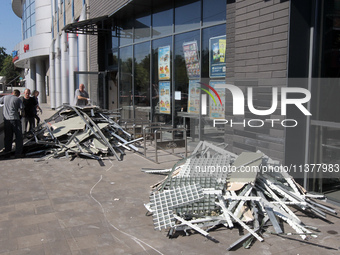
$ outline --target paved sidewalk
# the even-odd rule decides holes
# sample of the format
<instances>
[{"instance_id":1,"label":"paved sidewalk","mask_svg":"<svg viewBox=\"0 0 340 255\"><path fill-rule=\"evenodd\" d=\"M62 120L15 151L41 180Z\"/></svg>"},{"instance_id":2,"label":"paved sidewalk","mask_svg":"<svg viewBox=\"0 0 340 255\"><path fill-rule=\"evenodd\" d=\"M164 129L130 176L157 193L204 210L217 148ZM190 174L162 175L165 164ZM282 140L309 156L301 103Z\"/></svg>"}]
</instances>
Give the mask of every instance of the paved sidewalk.
<instances>
[{"instance_id":1,"label":"paved sidewalk","mask_svg":"<svg viewBox=\"0 0 340 255\"><path fill-rule=\"evenodd\" d=\"M299 236L275 236L267 232L263 233L265 241L261 243L256 241L249 251L242 247L235 251L227 252L227 248L240 237L238 228L230 229L220 228L210 233L220 243L215 243L194 232L189 236L180 235L176 238L169 239L164 231L160 232L153 229L152 217L147 215L143 204L149 202L150 186L165 177L141 172L141 168L170 168L179 158L171 157L163 158L162 164L156 164L134 153L128 153L121 162L112 157L106 158L101 165L95 160L77 158L72 161L68 159L53 159L36 163L33 158L13 159L0 161L0 255L21 255L25 254L40 255L96 254L101 255L132 254L247 254L340 254L340 217L328 216L328 222L317 218L312 218L303 212L293 210L306 225L316 226L321 231L318 237L304 242ZM48 117L55 112L44 107L42 115ZM295 232L285 223L284 232ZM269 231L274 230L270 226Z\"/></svg>"}]
</instances>

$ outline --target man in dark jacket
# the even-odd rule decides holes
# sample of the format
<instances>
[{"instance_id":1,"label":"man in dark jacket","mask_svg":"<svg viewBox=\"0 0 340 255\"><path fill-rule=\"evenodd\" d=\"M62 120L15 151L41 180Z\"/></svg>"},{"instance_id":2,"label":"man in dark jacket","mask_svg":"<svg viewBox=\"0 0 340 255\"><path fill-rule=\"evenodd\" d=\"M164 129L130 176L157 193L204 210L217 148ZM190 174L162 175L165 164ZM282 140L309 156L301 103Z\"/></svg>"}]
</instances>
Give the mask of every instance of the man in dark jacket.
<instances>
[{"instance_id":1,"label":"man in dark jacket","mask_svg":"<svg viewBox=\"0 0 340 255\"><path fill-rule=\"evenodd\" d=\"M35 115L37 104L36 100L32 97L29 95L31 94L30 89L25 89L24 94L23 100L24 110L24 121L25 133L27 130L27 126L29 122L29 131L31 131L35 126Z\"/></svg>"}]
</instances>

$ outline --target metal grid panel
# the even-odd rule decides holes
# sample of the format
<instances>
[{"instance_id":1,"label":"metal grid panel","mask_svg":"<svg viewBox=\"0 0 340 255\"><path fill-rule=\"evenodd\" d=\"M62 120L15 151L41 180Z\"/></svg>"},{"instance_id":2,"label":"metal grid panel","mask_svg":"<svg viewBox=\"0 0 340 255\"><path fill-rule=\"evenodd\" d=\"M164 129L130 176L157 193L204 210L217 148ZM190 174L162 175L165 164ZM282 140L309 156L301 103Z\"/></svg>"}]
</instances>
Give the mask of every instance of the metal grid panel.
<instances>
[{"instance_id":1,"label":"metal grid panel","mask_svg":"<svg viewBox=\"0 0 340 255\"><path fill-rule=\"evenodd\" d=\"M215 212L219 211L219 210L215 203L215 195L211 194L205 194L203 199L197 202L187 205L181 206L177 206L175 210L177 214L182 215L191 214L189 215L202 216L211 215ZM222 190L225 184L217 182L216 178L210 177L183 177L181 178L174 178L170 179L168 183L166 184L165 189L172 189L176 187L190 185L194 183L200 184L203 189L209 189Z\"/></svg>"},{"instance_id":2,"label":"metal grid panel","mask_svg":"<svg viewBox=\"0 0 340 255\"><path fill-rule=\"evenodd\" d=\"M196 217L210 216L215 215L219 215L220 211L219 207L215 205L216 196L213 194L204 194L204 199L203 199L198 202L178 207L175 208L174 211L176 214L181 215L183 216L188 215Z\"/></svg>"},{"instance_id":3,"label":"metal grid panel","mask_svg":"<svg viewBox=\"0 0 340 255\"><path fill-rule=\"evenodd\" d=\"M213 188L217 190L222 190L225 186L221 183L217 182L216 178L214 177L178 177L176 178L171 178L166 184L164 188L167 189L172 189L177 187L191 185L195 183L199 184L203 188Z\"/></svg>"},{"instance_id":4,"label":"metal grid panel","mask_svg":"<svg viewBox=\"0 0 340 255\"><path fill-rule=\"evenodd\" d=\"M153 218L155 229L160 229L170 227L174 225L174 221L172 209L176 207L188 204L193 203L202 199L203 197L203 191L200 185L194 183L194 184L187 186L180 187L173 189L166 190L162 192L153 193L150 197L150 205L153 212Z\"/></svg>"}]
</instances>

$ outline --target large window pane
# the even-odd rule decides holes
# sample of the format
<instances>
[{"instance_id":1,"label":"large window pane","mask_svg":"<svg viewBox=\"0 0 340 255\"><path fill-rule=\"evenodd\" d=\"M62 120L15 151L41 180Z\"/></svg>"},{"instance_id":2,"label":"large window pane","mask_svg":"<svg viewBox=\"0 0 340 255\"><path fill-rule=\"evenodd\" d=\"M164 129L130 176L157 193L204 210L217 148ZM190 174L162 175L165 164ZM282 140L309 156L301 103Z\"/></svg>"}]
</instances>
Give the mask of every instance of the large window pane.
<instances>
[{"instance_id":1,"label":"large window pane","mask_svg":"<svg viewBox=\"0 0 340 255\"><path fill-rule=\"evenodd\" d=\"M153 16L152 14L153 26L152 35L153 37L157 37L171 34L172 33L173 15L173 10L172 5L169 4L169 5L162 8L158 8L154 9Z\"/></svg>"},{"instance_id":2,"label":"large window pane","mask_svg":"<svg viewBox=\"0 0 340 255\"><path fill-rule=\"evenodd\" d=\"M226 34L226 24L222 25L207 28L203 30L202 45L202 60L201 77L204 78L209 78L209 70L210 66L209 61L210 57L209 52L209 40L214 37L221 36Z\"/></svg>"},{"instance_id":3,"label":"large window pane","mask_svg":"<svg viewBox=\"0 0 340 255\"><path fill-rule=\"evenodd\" d=\"M170 47L170 67L172 66L172 37L167 37L162 39L154 40L152 43L152 86L150 95L151 99L152 112L152 121L157 122L163 122L169 125L172 125L172 118L170 114L165 114L160 111L159 92L159 81L160 83L159 74L159 53L160 49ZM170 81L170 89L172 85L171 81L172 79L172 72L170 68L170 78L170 79L165 81ZM170 94L171 102L172 106L172 95ZM170 92L171 93L171 89Z\"/></svg>"},{"instance_id":4,"label":"large window pane","mask_svg":"<svg viewBox=\"0 0 340 255\"><path fill-rule=\"evenodd\" d=\"M121 48L120 51L120 95L119 100L120 106L122 109L122 118L125 119L129 119L133 118L133 113L132 90L132 46L127 46L129 47Z\"/></svg>"},{"instance_id":5,"label":"large window pane","mask_svg":"<svg viewBox=\"0 0 340 255\"><path fill-rule=\"evenodd\" d=\"M36 24L35 13L33 13L31 17L31 26L35 25Z\"/></svg>"},{"instance_id":6,"label":"large window pane","mask_svg":"<svg viewBox=\"0 0 340 255\"><path fill-rule=\"evenodd\" d=\"M175 4L175 31L177 32L186 31L186 30L198 28L200 26L201 14L201 5L200 1L186 0L177 0Z\"/></svg>"},{"instance_id":7,"label":"large window pane","mask_svg":"<svg viewBox=\"0 0 340 255\"><path fill-rule=\"evenodd\" d=\"M186 66L183 47L183 43L197 43L198 51L199 53L200 45L200 35L199 31L194 31L185 33L175 36L175 48L174 52L175 56L174 58L175 64L175 91L181 91L181 100L175 100L175 112L176 116L178 112L182 111L187 112L188 102L189 74ZM175 116L175 125L182 124L183 119Z\"/></svg>"},{"instance_id":8,"label":"large window pane","mask_svg":"<svg viewBox=\"0 0 340 255\"><path fill-rule=\"evenodd\" d=\"M111 44L112 42L111 48L118 48L119 46L119 29L118 31L114 25L111 29L112 30L111 33Z\"/></svg>"},{"instance_id":9,"label":"large window pane","mask_svg":"<svg viewBox=\"0 0 340 255\"><path fill-rule=\"evenodd\" d=\"M215 22L221 21L225 21L226 19L226 0L203 0L203 25L208 25Z\"/></svg>"},{"instance_id":10,"label":"large window pane","mask_svg":"<svg viewBox=\"0 0 340 255\"><path fill-rule=\"evenodd\" d=\"M132 19L128 19L130 20L125 20L121 21L121 23L117 26L119 26L120 40L120 46L125 46L123 45L131 44L133 41L133 33L132 26L133 28L133 23Z\"/></svg>"},{"instance_id":11,"label":"large window pane","mask_svg":"<svg viewBox=\"0 0 340 255\"><path fill-rule=\"evenodd\" d=\"M36 25L32 26L31 31L32 29L32 35L33 37L36 33Z\"/></svg>"},{"instance_id":12,"label":"large window pane","mask_svg":"<svg viewBox=\"0 0 340 255\"><path fill-rule=\"evenodd\" d=\"M150 93L150 42L145 42L147 43L143 43L135 45L134 52L135 56L134 57L135 61L134 68L134 95L135 117L136 120L149 120L150 106L149 98L148 93Z\"/></svg>"},{"instance_id":13,"label":"large window pane","mask_svg":"<svg viewBox=\"0 0 340 255\"><path fill-rule=\"evenodd\" d=\"M151 34L150 30L151 20L151 15L146 15L148 16L137 17L135 21L135 31L134 36L135 42L139 42L148 39L150 39L150 34Z\"/></svg>"}]
</instances>

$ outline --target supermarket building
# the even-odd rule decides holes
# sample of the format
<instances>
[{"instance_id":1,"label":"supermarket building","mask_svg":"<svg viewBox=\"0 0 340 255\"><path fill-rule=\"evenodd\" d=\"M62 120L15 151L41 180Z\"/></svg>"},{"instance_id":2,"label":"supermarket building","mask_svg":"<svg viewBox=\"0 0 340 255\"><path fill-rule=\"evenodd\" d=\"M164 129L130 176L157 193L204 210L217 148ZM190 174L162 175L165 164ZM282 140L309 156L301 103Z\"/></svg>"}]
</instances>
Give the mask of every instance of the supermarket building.
<instances>
[{"instance_id":1,"label":"supermarket building","mask_svg":"<svg viewBox=\"0 0 340 255\"><path fill-rule=\"evenodd\" d=\"M50 1L27 0L25 4L35 2L36 36L38 35L38 14L43 2L48 2L49 14L49 29L46 33L46 45L35 46L43 51L39 56L27 55L37 41L28 37L16 47L20 58L14 64L27 68L31 87L45 92L41 102L49 102L53 109L64 103L72 103L74 91L81 82L87 86L92 102L106 109L122 108L122 118L133 120L146 120L166 123L175 127L183 125L184 120L194 139L228 143L228 149L236 153L260 150L270 157L279 160L286 165L300 166L306 163L324 163L336 165L339 160L340 123L338 94L340 88L338 80L339 72L340 1L304 0L246 0L154 1L54 0ZM333 176L327 177L321 172L308 172L303 175L304 183L309 189L329 193L332 198L340 201L340 195L338 190L339 180ZM288 105L286 114L282 114L280 96L283 88L301 88L310 91L312 97L302 105L312 114L307 116L295 105ZM245 95L245 115L234 115L231 91L219 88L223 84L236 85ZM253 94L251 103L254 109L261 110L271 109L273 105L273 94L279 97L277 107L267 115L257 115L251 110L247 96L249 86ZM226 119L229 123L213 127L213 119ZM299 99L303 94L290 92L287 97ZM14 6L23 6L20 1L12 0L13 10L19 16ZM23 46L30 44L29 51L23 52ZM207 103L202 103L202 99L207 99ZM211 88L216 88L216 95ZM277 88L277 95L272 88Z\"/></svg>"}]
</instances>

